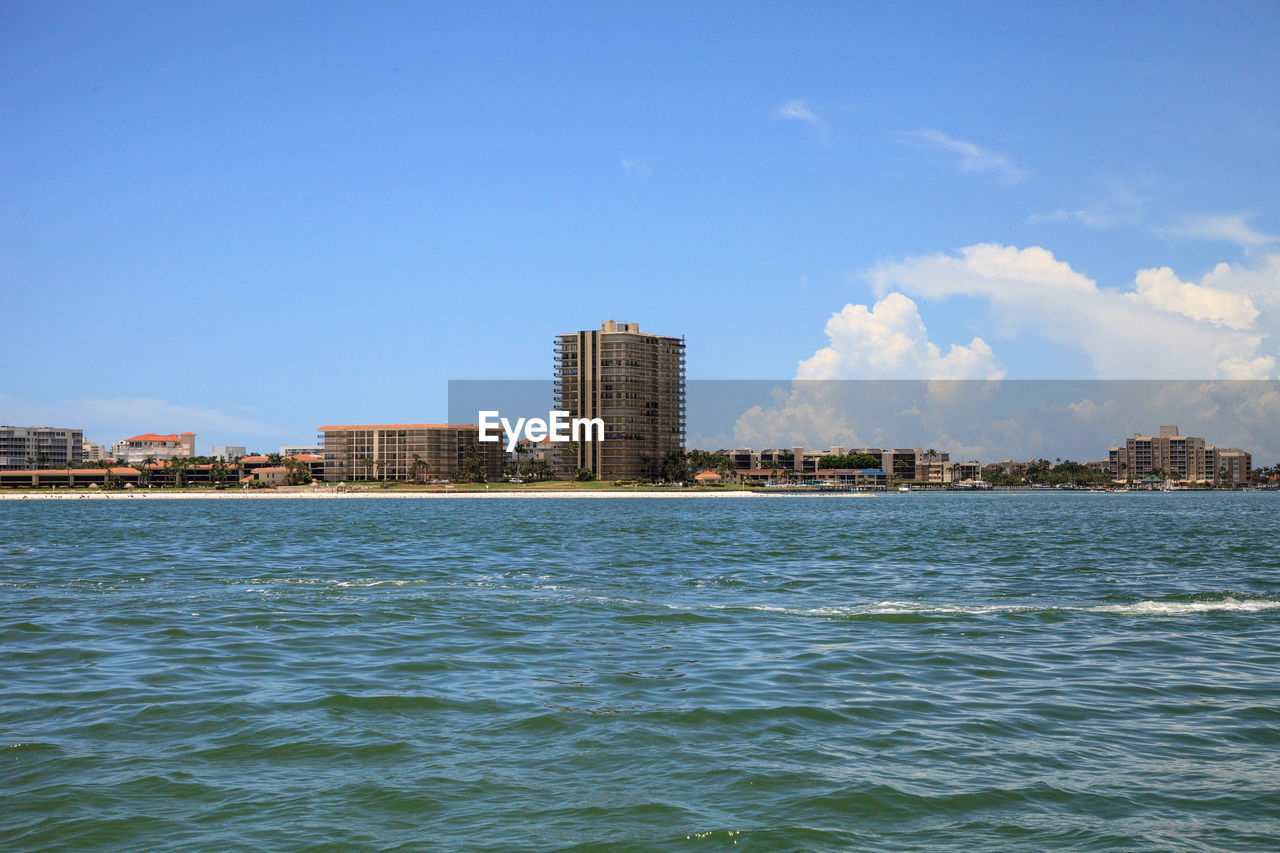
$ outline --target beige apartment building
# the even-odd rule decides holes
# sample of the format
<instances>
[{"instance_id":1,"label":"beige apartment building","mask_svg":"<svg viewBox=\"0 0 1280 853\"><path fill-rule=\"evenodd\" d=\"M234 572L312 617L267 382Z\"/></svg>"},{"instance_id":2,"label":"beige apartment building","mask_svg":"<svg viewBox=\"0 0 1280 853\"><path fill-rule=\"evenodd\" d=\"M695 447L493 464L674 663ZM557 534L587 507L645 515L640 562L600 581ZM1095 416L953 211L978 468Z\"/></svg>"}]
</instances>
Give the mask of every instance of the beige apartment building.
<instances>
[{"instance_id":1,"label":"beige apartment building","mask_svg":"<svg viewBox=\"0 0 1280 853\"><path fill-rule=\"evenodd\" d=\"M146 433L122 440L115 445L112 452L112 458L124 460L125 464L134 465L144 462L148 457L154 457L157 461L178 457L188 458L196 456L195 447L196 434L191 432L185 432L180 434L164 434Z\"/></svg>"},{"instance_id":2,"label":"beige apartment building","mask_svg":"<svg viewBox=\"0 0 1280 853\"><path fill-rule=\"evenodd\" d=\"M1216 483L1228 483L1238 485L1244 485L1250 483L1251 467L1251 453L1237 448L1218 448L1212 445L1207 445L1205 453L1205 462L1209 481Z\"/></svg>"},{"instance_id":3,"label":"beige apartment building","mask_svg":"<svg viewBox=\"0 0 1280 853\"><path fill-rule=\"evenodd\" d=\"M348 480L400 480L450 478L468 465L468 452L473 450L483 467L487 479L496 480L503 474L504 456L501 442L480 442L478 425L419 424L382 424L378 425L333 425L319 427L319 443L323 448L325 481L334 482Z\"/></svg>"},{"instance_id":4,"label":"beige apartment building","mask_svg":"<svg viewBox=\"0 0 1280 853\"><path fill-rule=\"evenodd\" d=\"M643 333L637 324L607 321L599 329L559 335L555 342L555 396L557 408L568 412L572 418L602 419L604 426L604 441L582 441L559 448L557 470L566 475L584 467L600 478L646 479L660 475L667 455L685 450L685 344L684 339Z\"/></svg>"},{"instance_id":5,"label":"beige apartment building","mask_svg":"<svg viewBox=\"0 0 1280 853\"><path fill-rule=\"evenodd\" d=\"M1252 455L1237 448L1220 448L1207 444L1203 437L1182 435L1176 425L1160 426L1157 436L1137 434L1125 440L1124 446L1112 446L1109 452L1108 465L1113 480L1139 480L1161 470L1173 480L1195 482L1225 482L1244 483L1248 481Z\"/></svg>"}]
</instances>

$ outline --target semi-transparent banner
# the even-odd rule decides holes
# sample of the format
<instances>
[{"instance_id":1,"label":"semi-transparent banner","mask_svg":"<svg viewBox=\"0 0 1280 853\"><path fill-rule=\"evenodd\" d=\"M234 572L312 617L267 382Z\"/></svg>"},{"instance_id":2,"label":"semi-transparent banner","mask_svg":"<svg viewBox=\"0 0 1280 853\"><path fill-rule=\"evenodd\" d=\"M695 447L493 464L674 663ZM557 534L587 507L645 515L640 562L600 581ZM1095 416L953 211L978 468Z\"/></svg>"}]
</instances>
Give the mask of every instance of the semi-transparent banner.
<instances>
[{"instance_id":1,"label":"semi-transparent banner","mask_svg":"<svg viewBox=\"0 0 1280 853\"><path fill-rule=\"evenodd\" d=\"M1202 437L1207 444L1250 451L1256 464L1272 464L1280 458L1280 381L1177 380L1047 380L930 380L689 380L686 386L686 447L706 450L792 448L930 448L949 453L952 459L1071 459L1082 462L1107 459L1109 448L1136 434L1158 436L1162 427L1177 427L1180 435ZM513 424L517 418L545 418L558 407L552 380L452 380L449 384L448 418L452 424L476 423L482 412L499 412Z\"/></svg>"}]
</instances>

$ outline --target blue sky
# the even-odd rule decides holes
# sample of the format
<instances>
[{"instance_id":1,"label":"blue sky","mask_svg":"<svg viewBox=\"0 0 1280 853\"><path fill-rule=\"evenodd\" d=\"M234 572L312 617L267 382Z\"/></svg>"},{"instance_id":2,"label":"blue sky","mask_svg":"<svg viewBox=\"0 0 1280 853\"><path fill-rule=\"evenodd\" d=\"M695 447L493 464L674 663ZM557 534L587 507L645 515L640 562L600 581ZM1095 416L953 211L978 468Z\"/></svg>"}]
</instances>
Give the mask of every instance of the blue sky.
<instances>
[{"instance_id":1,"label":"blue sky","mask_svg":"<svg viewBox=\"0 0 1280 853\"><path fill-rule=\"evenodd\" d=\"M0 421L82 426L99 442L147 431L196 430L200 446L308 441L321 423L443 420L449 378L543 378L552 370L551 336L613 318L688 338L690 378L1277 378L1280 356L1280 4L598 4L4 4L0 4L0 277L5 324Z\"/></svg>"}]
</instances>

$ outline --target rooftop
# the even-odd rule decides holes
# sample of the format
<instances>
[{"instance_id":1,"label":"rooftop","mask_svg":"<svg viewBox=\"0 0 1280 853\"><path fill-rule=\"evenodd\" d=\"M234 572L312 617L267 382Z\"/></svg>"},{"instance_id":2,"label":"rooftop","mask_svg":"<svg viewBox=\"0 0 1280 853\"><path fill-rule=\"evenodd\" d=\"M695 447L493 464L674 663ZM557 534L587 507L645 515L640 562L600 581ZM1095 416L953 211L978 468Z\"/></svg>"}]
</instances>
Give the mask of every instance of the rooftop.
<instances>
[{"instance_id":1,"label":"rooftop","mask_svg":"<svg viewBox=\"0 0 1280 853\"><path fill-rule=\"evenodd\" d=\"M342 430L409 429L478 429L477 425L457 424L453 425L447 424L417 423L419 424L377 424L355 425L329 425L318 427L319 431Z\"/></svg>"}]
</instances>

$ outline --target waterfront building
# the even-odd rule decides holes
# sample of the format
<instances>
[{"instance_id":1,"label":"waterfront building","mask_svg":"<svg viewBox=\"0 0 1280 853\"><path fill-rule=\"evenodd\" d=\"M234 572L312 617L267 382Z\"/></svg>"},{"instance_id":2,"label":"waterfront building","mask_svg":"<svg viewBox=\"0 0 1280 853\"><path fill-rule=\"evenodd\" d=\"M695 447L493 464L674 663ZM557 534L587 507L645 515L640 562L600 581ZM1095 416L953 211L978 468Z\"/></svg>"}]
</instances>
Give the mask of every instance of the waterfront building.
<instances>
[{"instance_id":1,"label":"waterfront building","mask_svg":"<svg viewBox=\"0 0 1280 853\"><path fill-rule=\"evenodd\" d=\"M685 422L685 339L642 333L637 324L607 321L599 329L559 335L555 341L555 397L557 409L569 412L571 418L602 419L604 426L604 441L581 441L560 448L557 469L568 475L584 467L598 477L645 479L658 477L669 454L684 452Z\"/></svg>"},{"instance_id":2,"label":"waterfront building","mask_svg":"<svg viewBox=\"0 0 1280 853\"><path fill-rule=\"evenodd\" d=\"M82 442L81 463L92 462L101 462L108 457L108 451L106 446L85 440Z\"/></svg>"},{"instance_id":3,"label":"waterfront building","mask_svg":"<svg viewBox=\"0 0 1280 853\"><path fill-rule=\"evenodd\" d=\"M1206 438L1182 435L1176 425L1161 426L1157 435L1136 434L1126 440L1125 444L1110 447L1107 465L1113 480L1131 480L1139 481L1159 470L1172 480L1195 482L1221 482L1248 483L1251 461L1250 454L1238 448L1220 448L1206 443Z\"/></svg>"},{"instance_id":4,"label":"waterfront building","mask_svg":"<svg viewBox=\"0 0 1280 853\"><path fill-rule=\"evenodd\" d=\"M885 471L878 469L819 469L817 478L824 484L849 489L882 491L886 489L888 481L888 477Z\"/></svg>"},{"instance_id":5,"label":"waterfront building","mask_svg":"<svg viewBox=\"0 0 1280 853\"><path fill-rule=\"evenodd\" d=\"M100 468L39 469L15 471L0 471L0 487L78 487L137 484L140 474L137 468L122 466L111 466Z\"/></svg>"},{"instance_id":6,"label":"waterfront building","mask_svg":"<svg viewBox=\"0 0 1280 853\"><path fill-rule=\"evenodd\" d=\"M44 469L81 463L83 450L83 430L76 429L35 426L30 427L0 426L0 470L19 470Z\"/></svg>"},{"instance_id":7,"label":"waterfront building","mask_svg":"<svg viewBox=\"0 0 1280 853\"><path fill-rule=\"evenodd\" d=\"M747 472L791 471L799 475L810 475L818 473L820 460L828 455L841 456L859 454L875 457L881 471L898 481L939 484L980 477L981 469L976 462L951 463L949 453L915 448L886 449L865 447L848 449L842 446L833 446L825 450L806 449L797 445L787 449L768 449L756 452L749 448L717 451L729 457L740 474ZM768 479L753 473L748 479Z\"/></svg>"},{"instance_id":8,"label":"waterfront building","mask_svg":"<svg viewBox=\"0 0 1280 853\"><path fill-rule=\"evenodd\" d=\"M300 453L284 456L282 457L282 461L300 463L306 466L311 477L315 480L323 481L325 473L325 462L323 454Z\"/></svg>"},{"instance_id":9,"label":"waterfront building","mask_svg":"<svg viewBox=\"0 0 1280 853\"><path fill-rule=\"evenodd\" d=\"M281 445L279 449L279 454L282 458L286 457L304 455L313 455L322 456L324 452L323 445L318 444L309 446Z\"/></svg>"},{"instance_id":10,"label":"waterfront building","mask_svg":"<svg viewBox=\"0 0 1280 853\"><path fill-rule=\"evenodd\" d=\"M146 433L122 440L114 446L112 457L131 465L145 461L149 456L159 460L181 457L195 457L195 433L185 432L180 434L164 434Z\"/></svg>"},{"instance_id":11,"label":"waterfront building","mask_svg":"<svg viewBox=\"0 0 1280 853\"><path fill-rule=\"evenodd\" d=\"M1209 481L1215 483L1227 483L1237 485L1247 485L1251 478L1251 453L1237 448L1218 448L1213 445L1207 445L1205 451L1205 463Z\"/></svg>"},{"instance_id":12,"label":"waterfront building","mask_svg":"<svg viewBox=\"0 0 1280 853\"><path fill-rule=\"evenodd\" d=\"M228 463L237 461L247 455L247 447L243 446L227 446L213 445L209 455L215 458L219 458L223 461Z\"/></svg>"},{"instance_id":13,"label":"waterfront building","mask_svg":"<svg viewBox=\"0 0 1280 853\"><path fill-rule=\"evenodd\" d=\"M242 475L246 477L252 474L258 469L272 465L271 459L267 456L258 454L259 455L252 455L244 456L239 459L239 468Z\"/></svg>"},{"instance_id":14,"label":"waterfront building","mask_svg":"<svg viewBox=\"0 0 1280 853\"><path fill-rule=\"evenodd\" d=\"M324 479L332 482L348 480L406 480L432 478L451 478L458 472L468 469L470 455L477 460L487 479L494 480L502 476L504 461L502 442L480 442L478 425L418 424L383 424L379 425L331 425L318 428L324 459Z\"/></svg>"},{"instance_id":15,"label":"waterfront building","mask_svg":"<svg viewBox=\"0 0 1280 853\"><path fill-rule=\"evenodd\" d=\"M548 437L544 437L536 441L529 439L521 439L514 450L506 456L507 462L518 475L521 471L521 467L530 463L544 463L549 471L556 471L559 449L556 443L552 443Z\"/></svg>"},{"instance_id":16,"label":"waterfront building","mask_svg":"<svg viewBox=\"0 0 1280 853\"><path fill-rule=\"evenodd\" d=\"M273 487L285 485L288 479L289 469L283 466L263 466L254 470L252 474L243 477L241 482L258 482Z\"/></svg>"}]
</instances>

